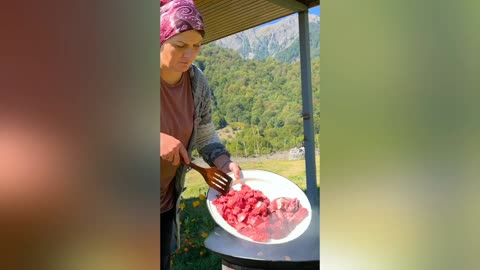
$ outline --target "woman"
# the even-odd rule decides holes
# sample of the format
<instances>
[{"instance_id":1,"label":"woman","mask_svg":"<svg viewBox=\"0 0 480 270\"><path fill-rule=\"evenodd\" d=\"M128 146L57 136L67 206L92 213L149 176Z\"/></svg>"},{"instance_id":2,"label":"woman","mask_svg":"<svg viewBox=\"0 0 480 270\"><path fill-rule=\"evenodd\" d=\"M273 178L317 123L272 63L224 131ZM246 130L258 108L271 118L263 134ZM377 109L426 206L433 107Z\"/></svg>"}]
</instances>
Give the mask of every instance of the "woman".
<instances>
[{"instance_id":1,"label":"woman","mask_svg":"<svg viewBox=\"0 0 480 270\"><path fill-rule=\"evenodd\" d=\"M161 187L161 255L162 269L169 269L169 265L174 222L176 226L177 246L179 246L178 208L180 195L184 188L186 168L182 163L189 163L191 153L195 148L210 166L214 166L225 172L233 172L236 178L240 178L240 169L237 163L230 161L230 155L219 139L213 126L210 106L211 98L211 90L208 86L205 78L200 70L192 64L199 52L204 34L203 18L191 0L180 0L166 1L162 0L160 6L160 51L161 103L160 123Z\"/></svg>"}]
</instances>

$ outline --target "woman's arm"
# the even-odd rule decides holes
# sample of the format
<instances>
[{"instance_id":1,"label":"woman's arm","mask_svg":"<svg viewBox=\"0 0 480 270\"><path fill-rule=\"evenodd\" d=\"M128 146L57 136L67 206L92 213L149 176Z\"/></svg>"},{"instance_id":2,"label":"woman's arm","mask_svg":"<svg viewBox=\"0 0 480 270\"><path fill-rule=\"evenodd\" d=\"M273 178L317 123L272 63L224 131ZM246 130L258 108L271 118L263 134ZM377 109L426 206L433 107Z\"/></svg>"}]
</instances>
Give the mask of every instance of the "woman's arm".
<instances>
[{"instance_id":1,"label":"woman's arm","mask_svg":"<svg viewBox=\"0 0 480 270\"><path fill-rule=\"evenodd\" d=\"M240 178L240 170L241 170L238 164L232 161L229 156L225 155L221 155L215 159L213 163L214 163L215 167L227 173L229 172L233 172L236 178Z\"/></svg>"},{"instance_id":2,"label":"woman's arm","mask_svg":"<svg viewBox=\"0 0 480 270\"><path fill-rule=\"evenodd\" d=\"M195 143L200 154L203 158L210 166L214 166L225 172L233 171L235 176L238 178L240 177L240 169L237 163L231 161L230 154L222 143L216 132L212 119L211 103L212 91L208 86L208 84L206 80L199 70L196 70L195 74L194 87L199 87L196 92L201 94L202 101L200 106L200 114L201 120L198 127L197 137Z\"/></svg>"},{"instance_id":3,"label":"woman's arm","mask_svg":"<svg viewBox=\"0 0 480 270\"><path fill-rule=\"evenodd\" d=\"M205 161L211 166L215 166L213 161L223 154L230 158L230 155L218 136L215 130L212 119L211 103L212 95L212 91L210 88L206 79L200 70L194 66L192 66L193 70L192 82L195 98L198 102L196 103L198 114L195 116L200 119L197 129L196 139L194 143L196 148Z\"/></svg>"}]
</instances>

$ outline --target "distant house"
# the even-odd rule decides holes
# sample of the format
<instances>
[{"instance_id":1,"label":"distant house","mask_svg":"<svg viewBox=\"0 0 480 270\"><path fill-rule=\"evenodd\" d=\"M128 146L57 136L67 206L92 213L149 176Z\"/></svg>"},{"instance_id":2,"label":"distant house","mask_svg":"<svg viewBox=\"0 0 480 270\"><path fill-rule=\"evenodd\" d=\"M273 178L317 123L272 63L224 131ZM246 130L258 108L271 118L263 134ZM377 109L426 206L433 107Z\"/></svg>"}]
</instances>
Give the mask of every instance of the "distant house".
<instances>
[{"instance_id":1,"label":"distant house","mask_svg":"<svg viewBox=\"0 0 480 270\"><path fill-rule=\"evenodd\" d=\"M289 154L289 160L297 160L304 159L305 157L305 149L304 147L300 147L300 148L295 147L295 148L290 149Z\"/></svg>"}]
</instances>

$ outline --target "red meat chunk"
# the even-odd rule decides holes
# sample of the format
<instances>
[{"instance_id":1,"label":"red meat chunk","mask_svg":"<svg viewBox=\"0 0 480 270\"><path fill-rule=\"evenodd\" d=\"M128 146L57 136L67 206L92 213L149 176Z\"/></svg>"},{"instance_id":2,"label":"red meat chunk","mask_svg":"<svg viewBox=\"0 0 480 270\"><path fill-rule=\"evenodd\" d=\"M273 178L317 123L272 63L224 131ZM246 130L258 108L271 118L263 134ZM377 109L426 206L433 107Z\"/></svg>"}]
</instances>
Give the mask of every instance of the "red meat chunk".
<instances>
[{"instance_id":1,"label":"red meat chunk","mask_svg":"<svg viewBox=\"0 0 480 270\"><path fill-rule=\"evenodd\" d=\"M308 214L308 210L301 205L297 198L290 198L282 197L274 199L272 202L260 191L251 189L248 185L242 185L240 191L232 190L226 195L218 197L213 203L222 217L241 234L259 242L265 242L271 239L281 239L287 236Z\"/></svg>"}]
</instances>

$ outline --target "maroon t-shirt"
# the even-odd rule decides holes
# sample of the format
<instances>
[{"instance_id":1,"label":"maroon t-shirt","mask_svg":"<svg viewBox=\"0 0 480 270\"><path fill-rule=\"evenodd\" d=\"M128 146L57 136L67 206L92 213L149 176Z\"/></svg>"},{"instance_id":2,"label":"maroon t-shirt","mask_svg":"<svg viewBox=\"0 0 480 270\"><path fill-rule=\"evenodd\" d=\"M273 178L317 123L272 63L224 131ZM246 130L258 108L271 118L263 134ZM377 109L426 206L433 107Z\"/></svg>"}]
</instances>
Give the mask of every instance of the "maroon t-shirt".
<instances>
[{"instance_id":1,"label":"maroon t-shirt","mask_svg":"<svg viewBox=\"0 0 480 270\"><path fill-rule=\"evenodd\" d=\"M177 139L187 148L193 129L194 107L190 77L187 71L176 85L171 85L162 80L161 81L160 110L160 132L167 134ZM174 182L172 181L179 166L174 166L166 160L160 159L161 190L161 213L170 210L175 204L173 196L174 190Z\"/></svg>"}]
</instances>

